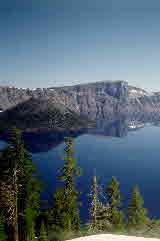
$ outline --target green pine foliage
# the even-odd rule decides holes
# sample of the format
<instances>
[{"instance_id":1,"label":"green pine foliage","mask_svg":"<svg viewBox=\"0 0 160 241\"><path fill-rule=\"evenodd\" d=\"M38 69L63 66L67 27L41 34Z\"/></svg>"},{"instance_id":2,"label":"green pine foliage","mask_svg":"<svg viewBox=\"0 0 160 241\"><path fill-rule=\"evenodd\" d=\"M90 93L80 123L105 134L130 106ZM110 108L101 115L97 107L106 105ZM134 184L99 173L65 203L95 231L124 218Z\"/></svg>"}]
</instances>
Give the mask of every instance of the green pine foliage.
<instances>
[{"instance_id":1,"label":"green pine foliage","mask_svg":"<svg viewBox=\"0 0 160 241\"><path fill-rule=\"evenodd\" d=\"M40 203L40 185L36 175L35 167L32 162L31 155L26 151L24 147L24 143L22 139L21 131L14 128L12 131L11 136L9 140L10 145L5 148L1 152L0 158L2 161L7 163L4 169L1 169L2 179L0 183L0 192L1 194L0 207L6 210L6 216L8 223L8 225L13 227L13 233L10 235L14 238L11 240L17 241L26 239L26 236L30 235L34 237L34 232L35 220L38 215L38 211ZM25 235L26 232L27 229L27 235ZM30 234L33 233L33 235Z\"/></svg>"},{"instance_id":2,"label":"green pine foliage","mask_svg":"<svg viewBox=\"0 0 160 241\"><path fill-rule=\"evenodd\" d=\"M29 235L30 240L34 240L35 234L34 228L35 216L35 210L37 205L37 194L35 190L36 186L36 181L34 177L35 166L32 164L31 155L26 151L24 147L24 143L22 139L22 135L21 131L15 128L12 131L11 139L10 137L9 142L12 146L13 146L15 155L15 165L17 169L17 183L21 188L22 189L18 190L17 200L17 224L18 222L16 229L20 229L23 233L23 237L25 237L25 232L23 232L24 224L25 222L25 230L28 231L26 236L27 240L28 241L29 241L28 236ZM18 213L22 213L21 217L18 216ZM28 216L26 218L25 212L27 212ZM18 237L17 237L16 241L18 241ZM29 212L30 209L30 214Z\"/></svg>"},{"instance_id":3,"label":"green pine foliage","mask_svg":"<svg viewBox=\"0 0 160 241\"><path fill-rule=\"evenodd\" d=\"M26 241L30 241L35 240L35 236L36 230L35 225L36 227L36 220L39 214L40 208L40 195L42 182L38 180L38 176L37 174L35 165L32 162L31 155L26 151L24 147L24 143L21 140L21 134L22 133L18 132L18 138L14 139L15 136L13 136L12 141L18 140L18 144L20 145L19 150L21 147L21 151L23 154L23 174L20 178L20 182L23 188L20 193L19 197L20 209L19 209L23 214L23 219L25 231L23 236L24 236Z\"/></svg>"},{"instance_id":4,"label":"green pine foliage","mask_svg":"<svg viewBox=\"0 0 160 241\"><path fill-rule=\"evenodd\" d=\"M0 218L0 241L6 241L7 240L7 236L5 232L5 218L2 212L1 211Z\"/></svg>"},{"instance_id":5,"label":"green pine foliage","mask_svg":"<svg viewBox=\"0 0 160 241\"><path fill-rule=\"evenodd\" d=\"M141 229L146 225L148 224L149 220L148 216L147 218L147 214L148 210L143 207L144 202L139 190L138 186L136 185L133 189L130 200L127 210L128 222L128 228L130 229L132 228L137 229Z\"/></svg>"},{"instance_id":6,"label":"green pine foliage","mask_svg":"<svg viewBox=\"0 0 160 241\"><path fill-rule=\"evenodd\" d=\"M110 223L112 223L113 227L116 229L123 229L124 223L124 215L122 209L121 211L122 202L121 204L122 199L120 195L119 184L118 180L113 176L106 189L105 190L108 201L110 207L111 215L109 219Z\"/></svg>"},{"instance_id":7,"label":"green pine foliage","mask_svg":"<svg viewBox=\"0 0 160 241\"><path fill-rule=\"evenodd\" d=\"M64 206L65 206L65 201L63 197L64 196L64 192L63 188L57 188L56 192L54 196L53 205L53 209L51 210L52 214L51 218L50 219L51 221L49 222L53 224L52 227L53 227L53 225L56 227L65 227L67 222L69 223L67 225L69 230L71 228L70 225L70 217L68 221L66 214L67 214L67 213Z\"/></svg>"},{"instance_id":8,"label":"green pine foliage","mask_svg":"<svg viewBox=\"0 0 160 241\"><path fill-rule=\"evenodd\" d=\"M48 240L45 224L44 226L44 221L41 222L40 234L38 240L39 241L48 241Z\"/></svg>"},{"instance_id":9,"label":"green pine foliage","mask_svg":"<svg viewBox=\"0 0 160 241\"><path fill-rule=\"evenodd\" d=\"M80 224L79 210L78 207L81 204L78 202L78 198L80 193L76 188L76 179L80 174L80 168L76 166L76 161L74 156L73 145L73 138L65 138L64 166L64 167L60 169L61 174L58 178L62 183L62 187L57 188L57 190L54 196L52 212L52 217L50 220L52 219L52 227L58 226L64 229L65 230L75 230L75 231L79 230Z\"/></svg>"},{"instance_id":10,"label":"green pine foliage","mask_svg":"<svg viewBox=\"0 0 160 241\"><path fill-rule=\"evenodd\" d=\"M23 144L21 140L20 130L14 129L12 131L12 135L9 141L10 142L10 146L4 149L5 150L1 152L1 157L4 162L4 158L9 159L11 162L11 167L9 166L7 171L7 182L3 179L4 183L1 183L1 187L0 187L2 195L2 200L1 204L6 202L6 207L4 207L7 211L7 216L8 224L13 226L13 240L15 241L19 241L19 219L18 215L19 207L19 194L21 190L22 185L20 181L21 177L23 177L24 173L23 165L24 153Z\"/></svg>"},{"instance_id":11,"label":"green pine foliage","mask_svg":"<svg viewBox=\"0 0 160 241\"><path fill-rule=\"evenodd\" d=\"M41 202L40 201L41 183L37 178L35 175L32 175L28 181L26 187L26 191L25 200L24 204L25 204L24 214L25 224L26 237L26 241L34 240L35 235L36 231L36 220L40 213L40 206Z\"/></svg>"},{"instance_id":12,"label":"green pine foliage","mask_svg":"<svg viewBox=\"0 0 160 241\"><path fill-rule=\"evenodd\" d=\"M40 229L41 221L42 220L43 220L46 228L47 234L48 234L49 218L49 213L50 209L49 208L49 204L48 200L42 200L41 202L40 213L37 220L38 221L37 224L38 229Z\"/></svg>"}]
</instances>

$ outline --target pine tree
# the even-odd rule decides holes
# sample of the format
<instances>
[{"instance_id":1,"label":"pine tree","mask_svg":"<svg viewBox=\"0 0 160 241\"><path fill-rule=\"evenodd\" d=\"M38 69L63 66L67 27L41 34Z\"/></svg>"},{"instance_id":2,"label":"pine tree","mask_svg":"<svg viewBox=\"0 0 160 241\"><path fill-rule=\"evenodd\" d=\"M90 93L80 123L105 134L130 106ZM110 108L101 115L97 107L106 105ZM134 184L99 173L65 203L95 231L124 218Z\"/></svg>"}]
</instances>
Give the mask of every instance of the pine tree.
<instances>
[{"instance_id":1,"label":"pine tree","mask_svg":"<svg viewBox=\"0 0 160 241\"><path fill-rule=\"evenodd\" d=\"M105 190L107 197L110 208L111 214L109 221L112 223L115 229L123 228L124 217L123 213L121 209L121 198L119 188L119 183L116 178L116 177L113 176L108 186Z\"/></svg>"},{"instance_id":2,"label":"pine tree","mask_svg":"<svg viewBox=\"0 0 160 241\"><path fill-rule=\"evenodd\" d=\"M32 161L31 155L25 150L24 143L22 139L22 135L21 131L17 129L13 129L12 135L10 139L10 144L14 147L16 155L16 158L15 158L17 162L20 166L21 170L20 174L18 176L18 181L22 187L22 189L19 193L19 210L22 214L21 221L25 223L25 226L20 226L23 230L25 227L25 231L23 235L27 241L35 240L35 223L38 216L39 215L40 203L41 182L38 179L36 171L36 168Z\"/></svg>"},{"instance_id":3,"label":"pine tree","mask_svg":"<svg viewBox=\"0 0 160 241\"><path fill-rule=\"evenodd\" d=\"M33 241L35 240L36 232L36 220L39 214L39 202L40 196L39 198L39 193L36 193L34 189L33 192L31 192L29 197L26 197L25 204L24 216L25 224L25 233L26 241Z\"/></svg>"},{"instance_id":4,"label":"pine tree","mask_svg":"<svg viewBox=\"0 0 160 241\"><path fill-rule=\"evenodd\" d=\"M19 241L19 220L20 202L20 198L21 192L23 188L23 182L24 184L26 180L24 180L25 174L25 168L24 168L26 156L26 152L24 148L24 144L22 140L22 137L21 132L19 129L13 128L11 132L11 136L8 141L9 141L12 155L13 167L12 181L12 185L14 192L14 197L13 201L14 209L13 207L14 214L12 217L12 224L14 228L14 233L13 237L14 241Z\"/></svg>"},{"instance_id":5,"label":"pine tree","mask_svg":"<svg viewBox=\"0 0 160 241\"><path fill-rule=\"evenodd\" d=\"M63 184L63 186L58 188L54 196L52 212L52 217L50 217L51 222L54 226L58 226L65 230L72 230L76 231L79 230L80 222L79 211L78 207L80 204L77 199L80 193L80 192L76 190L76 179L80 174L80 168L76 166L76 161L74 157L73 144L73 138L67 137L69 138L65 138L65 147L64 158L65 164L64 162L64 167L59 169L61 173L61 174L58 178Z\"/></svg>"},{"instance_id":6,"label":"pine tree","mask_svg":"<svg viewBox=\"0 0 160 241\"><path fill-rule=\"evenodd\" d=\"M21 186L18 182L18 177L17 173L21 173L21 168L18 162L15 158L16 155L13 147L10 146L6 148L1 153L1 159L4 161L8 154L8 158L12 160L12 169L10 168L3 173L3 177L1 181L0 188L1 198L0 202L0 206L1 208L5 208L8 225L12 225L14 229L13 238L14 241L18 241L19 240L18 231L18 193L21 187Z\"/></svg>"},{"instance_id":7,"label":"pine tree","mask_svg":"<svg viewBox=\"0 0 160 241\"><path fill-rule=\"evenodd\" d=\"M140 229L142 228L148 223L149 219L147 216L147 208L146 210L143 206L144 202L139 190L138 186L136 185L133 189L131 196L130 202L129 205L127 209L128 222L128 226L129 230L131 228Z\"/></svg>"},{"instance_id":8,"label":"pine tree","mask_svg":"<svg viewBox=\"0 0 160 241\"><path fill-rule=\"evenodd\" d=\"M44 221L42 221L41 224L40 233L38 241L48 241L48 240L45 224L44 226Z\"/></svg>"},{"instance_id":9,"label":"pine tree","mask_svg":"<svg viewBox=\"0 0 160 241\"><path fill-rule=\"evenodd\" d=\"M45 225L47 234L48 234L48 230L49 216L50 216L49 213L49 200L42 200L41 202L40 213L38 217L38 220L37 225L40 230L41 219L42 220L43 220Z\"/></svg>"},{"instance_id":10,"label":"pine tree","mask_svg":"<svg viewBox=\"0 0 160 241\"><path fill-rule=\"evenodd\" d=\"M96 175L94 175L93 178L93 183L91 189L91 196L90 203L91 201L91 206L89 212L90 210L90 216L91 220L87 224L88 227L89 225L89 231L95 231L107 230L111 228L111 225L108 219L109 219L110 215L110 209L108 205L106 204L105 206L99 199L99 195L100 195L99 191L99 187L98 187Z\"/></svg>"},{"instance_id":11,"label":"pine tree","mask_svg":"<svg viewBox=\"0 0 160 241\"><path fill-rule=\"evenodd\" d=\"M32 162L30 154L26 151L24 147L24 143L22 139L21 131L17 129L13 129L10 137L8 141L10 145L5 148L1 153L1 157L0 158L3 162L7 161L8 165L3 172L1 171L3 177L0 183L0 192L1 194L0 207L5 209L7 213L6 216L8 221L8 225L12 226L14 230L12 240L19 241L19 237L24 241L24 229L25 231L24 225L24 221L27 227L27 220L29 219L24 220L25 218L24 209L28 207L32 207L33 213L36 213L34 209L38 209L36 200L39 201L39 192L37 192L37 180L35 175L33 175L35 172L35 167ZM34 231L32 226L29 232ZM33 219L35 219L35 214L31 216L33 216ZM34 224L34 221L30 223Z\"/></svg>"},{"instance_id":12,"label":"pine tree","mask_svg":"<svg viewBox=\"0 0 160 241\"><path fill-rule=\"evenodd\" d=\"M36 226L36 220L40 213L40 207L41 201L40 201L41 183L42 185L41 181L39 181L36 175L33 175L33 169L30 176L28 174L28 181L26 187L26 192L24 204L25 208L24 209L25 230L26 241L28 241L35 240Z\"/></svg>"},{"instance_id":13,"label":"pine tree","mask_svg":"<svg viewBox=\"0 0 160 241\"><path fill-rule=\"evenodd\" d=\"M4 218L3 212L1 212L0 217L0 241L6 241L7 240L7 236L5 232L5 226L4 228L5 224L4 226L5 220L5 216Z\"/></svg>"},{"instance_id":14,"label":"pine tree","mask_svg":"<svg viewBox=\"0 0 160 241\"><path fill-rule=\"evenodd\" d=\"M22 141L18 143L22 145L22 151L24 152L23 161L23 176L19 177L20 182L22 185L23 189L20 194L19 196L20 204L20 208L19 208L22 214L22 216L21 220L24 224L20 226L25 232L23 232L23 236L22 240L25 239L26 241L30 241L35 240L36 226L36 222L38 215L39 217L40 210L40 206L41 202L40 199L40 195L42 188L42 181L38 180L38 175L36 170L36 166L33 164L31 156L25 149L24 147L24 143Z\"/></svg>"}]
</instances>

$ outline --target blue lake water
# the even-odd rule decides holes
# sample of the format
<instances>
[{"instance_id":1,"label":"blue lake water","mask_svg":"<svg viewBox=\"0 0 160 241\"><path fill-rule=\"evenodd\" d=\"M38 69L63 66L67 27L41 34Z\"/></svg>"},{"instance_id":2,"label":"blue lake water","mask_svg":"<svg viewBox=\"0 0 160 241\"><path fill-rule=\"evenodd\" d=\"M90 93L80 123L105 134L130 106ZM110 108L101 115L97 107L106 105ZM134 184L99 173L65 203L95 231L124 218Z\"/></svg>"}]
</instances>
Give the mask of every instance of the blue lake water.
<instances>
[{"instance_id":1,"label":"blue lake water","mask_svg":"<svg viewBox=\"0 0 160 241\"><path fill-rule=\"evenodd\" d=\"M75 156L77 160L77 164L82 168L82 176L78 178L78 187L83 193L81 196L81 200L84 204L81 208L81 217L86 221L88 214L87 207L88 209L87 200L88 200L87 193L89 193L93 174L95 167L97 176L99 182L106 185L112 176L116 176L120 183L120 188L121 194L127 204L133 185L138 184L139 187L144 200L144 205L149 211L149 216L151 217L160 218L160 142L160 127L149 126L144 128L143 128L136 131L128 132L127 136L119 138L115 137L109 137L101 135L86 134L76 137L74 143ZM47 199L48 197L47 192L54 192L57 181L56 177L58 168L63 167L63 160L64 142L46 152L38 152L32 154L34 163L36 164L40 174L40 178L45 181L46 186L46 190L41 199ZM0 144L2 148L5 144L5 142L1 141Z\"/></svg>"}]
</instances>

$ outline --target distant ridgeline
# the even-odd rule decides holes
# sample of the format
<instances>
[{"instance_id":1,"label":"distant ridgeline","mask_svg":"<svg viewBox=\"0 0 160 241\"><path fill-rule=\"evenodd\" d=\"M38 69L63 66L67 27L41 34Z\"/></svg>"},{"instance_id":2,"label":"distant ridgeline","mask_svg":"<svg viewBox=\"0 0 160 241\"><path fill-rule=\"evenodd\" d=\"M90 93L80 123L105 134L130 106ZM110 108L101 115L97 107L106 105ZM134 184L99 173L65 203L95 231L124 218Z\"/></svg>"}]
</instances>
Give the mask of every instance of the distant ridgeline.
<instances>
[{"instance_id":1,"label":"distant ridgeline","mask_svg":"<svg viewBox=\"0 0 160 241\"><path fill-rule=\"evenodd\" d=\"M51 113L53 109L59 110L58 112L68 113L68 117L63 118L64 116L58 119L54 118L53 122L59 122L60 127L63 119L65 119L63 123L67 122L67 126L70 127L75 123L73 116L80 119L85 117L88 119L84 126L88 126L88 120L107 119L115 119L119 115L127 116L135 114L156 115L158 119L160 116L160 92L149 93L142 89L130 86L127 81L122 81L106 81L70 86L59 87L30 89L2 86L0 88L0 110L1 119L5 120L10 117L14 118L14 116L19 119L19 123L27 117L24 112L28 115L28 119L38 120L38 122L34 122L34 126L39 127L40 117L41 115L43 124L47 116L48 106L50 107ZM38 109L39 111L37 114L35 110L35 104ZM7 109L7 116L2 117ZM15 127L22 127L17 125L17 123L15 119ZM50 114L51 116L55 116L55 112ZM65 122L69 116L70 121ZM43 106L42 110L39 106ZM48 127L48 123L47 125L44 127ZM32 116L34 112L34 117Z\"/></svg>"}]
</instances>

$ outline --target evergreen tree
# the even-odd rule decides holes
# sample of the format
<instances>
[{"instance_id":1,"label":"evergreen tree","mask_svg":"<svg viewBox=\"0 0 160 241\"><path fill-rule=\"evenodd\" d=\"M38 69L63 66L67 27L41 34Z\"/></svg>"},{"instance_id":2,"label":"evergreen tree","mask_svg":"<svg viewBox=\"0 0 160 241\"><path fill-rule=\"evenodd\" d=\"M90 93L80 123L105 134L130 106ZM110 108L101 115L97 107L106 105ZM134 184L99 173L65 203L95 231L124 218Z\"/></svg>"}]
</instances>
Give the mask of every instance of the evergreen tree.
<instances>
[{"instance_id":1,"label":"evergreen tree","mask_svg":"<svg viewBox=\"0 0 160 241\"><path fill-rule=\"evenodd\" d=\"M110 209L108 205L106 204L105 206L99 199L99 195L100 195L99 191L99 187L98 187L96 175L94 175L93 179L93 183L91 189L91 198L90 200L91 204L90 213L91 220L89 221L89 225L87 223L87 227L88 225L89 227L89 231L95 231L107 230L111 228L111 225L109 221L110 213Z\"/></svg>"},{"instance_id":2,"label":"evergreen tree","mask_svg":"<svg viewBox=\"0 0 160 241\"><path fill-rule=\"evenodd\" d=\"M21 192L19 192L19 212L23 213L22 214L21 221L24 224L20 226L22 231L25 227L25 232L23 232L23 238L24 240L24 236L27 241L35 240L35 223L38 216L39 215L40 203L41 182L39 181L37 177L36 168L32 161L31 155L25 150L24 143L22 139L22 135L21 131L17 129L13 129L12 135L10 139L10 144L14 146L16 155L16 160L20 160L17 162L20 163L21 167L21 172L19 176L18 175L18 180L22 188Z\"/></svg>"},{"instance_id":3,"label":"evergreen tree","mask_svg":"<svg viewBox=\"0 0 160 241\"><path fill-rule=\"evenodd\" d=\"M41 181L38 180L36 175L33 175L33 169L30 176L28 174L28 181L26 187L26 192L24 206L25 206L24 211L25 228L25 232L26 240L27 241L35 240L36 226L36 222L37 218L40 214L40 207L41 201L40 201L41 183L42 185Z\"/></svg>"},{"instance_id":4,"label":"evergreen tree","mask_svg":"<svg viewBox=\"0 0 160 241\"><path fill-rule=\"evenodd\" d=\"M49 200L42 200L41 204L40 213L38 217L38 221L37 223L38 229L40 229L41 221L42 220L43 220L45 225L47 234L48 234L48 230L49 214Z\"/></svg>"},{"instance_id":5,"label":"evergreen tree","mask_svg":"<svg viewBox=\"0 0 160 241\"><path fill-rule=\"evenodd\" d=\"M19 162L18 161L20 160L16 160L16 153L13 147L14 146L10 146L5 148L1 154L1 160L5 161L5 158L9 158L12 162L11 168L8 168L10 169L4 171L0 186L0 191L1 195L0 206L1 208L5 208L6 212L6 216L8 221L8 225L12 225L12 226L14 230L13 235L13 239L14 241L18 241L19 240L18 231L18 194L21 187L21 186L18 182L18 173L21 173L21 167Z\"/></svg>"},{"instance_id":6,"label":"evergreen tree","mask_svg":"<svg viewBox=\"0 0 160 241\"><path fill-rule=\"evenodd\" d=\"M3 176L2 180L0 184L0 190L1 194L0 205L1 208L5 208L7 214L6 215L8 221L8 225L11 225L13 228L12 240L17 241L24 240L25 233L24 222L29 233L34 231L32 226L30 232L27 228L27 221L31 215L31 213L25 221L25 212L27 212L27 208L32 207L31 211L34 220L36 218L34 209L38 209L37 202L39 203L39 191L37 191L37 182L35 172L35 167L32 162L30 154L26 151L24 147L24 143L22 139L21 131L14 128L12 131L11 136L8 141L9 141L10 145L5 148L1 153L1 159L3 163L7 161L8 165L3 172ZM35 223L30 220L29 223ZM26 208L26 211L23 210ZM2 174L2 168L1 171Z\"/></svg>"},{"instance_id":7,"label":"evergreen tree","mask_svg":"<svg viewBox=\"0 0 160 241\"><path fill-rule=\"evenodd\" d=\"M7 237L5 231L5 218L3 214L3 212L1 212L0 215L0 241L6 241Z\"/></svg>"},{"instance_id":8,"label":"evergreen tree","mask_svg":"<svg viewBox=\"0 0 160 241\"><path fill-rule=\"evenodd\" d=\"M22 141L22 137L21 132L19 129L13 128L11 132L11 135L8 141L9 141L10 145L10 153L12 157L12 166L13 168L10 173L12 173L11 178L12 176L12 186L14 193L13 202L13 206L14 208L12 209L14 214L12 215L12 223L14 230L14 232L13 237L14 241L19 241L19 224L20 222L19 213L21 210L21 200L23 201L22 197L21 199L21 194L22 194L27 180L26 178L25 167L26 161L29 157L29 155L26 151L24 147L24 142ZM10 216L9 221L11 217L11 216Z\"/></svg>"},{"instance_id":9,"label":"evergreen tree","mask_svg":"<svg viewBox=\"0 0 160 241\"><path fill-rule=\"evenodd\" d=\"M130 202L128 208L127 207L128 224L128 228L142 229L140 228L142 228L148 223L149 219L147 216L147 209L143 208L143 206L144 202L139 190L138 186L136 185L133 189L131 196Z\"/></svg>"},{"instance_id":10,"label":"evergreen tree","mask_svg":"<svg viewBox=\"0 0 160 241\"><path fill-rule=\"evenodd\" d=\"M80 192L76 190L75 185L76 187L76 177L80 175L80 168L76 166L76 161L74 157L73 144L73 138L67 137L69 138L65 138L65 146L64 159L65 163L63 168L60 168L61 175L59 176L59 180L63 182L63 186L58 188L54 196L52 212L52 216L50 218L50 222L55 226L53 227L58 226L65 230L79 230L80 223L79 212L78 206L81 204L77 201Z\"/></svg>"},{"instance_id":11,"label":"evergreen tree","mask_svg":"<svg viewBox=\"0 0 160 241\"><path fill-rule=\"evenodd\" d=\"M40 233L38 241L48 241L48 240L45 224L44 226L44 221L42 221L41 224Z\"/></svg>"},{"instance_id":12,"label":"evergreen tree","mask_svg":"<svg viewBox=\"0 0 160 241\"><path fill-rule=\"evenodd\" d=\"M111 215L109 219L109 220L113 225L115 229L122 228L123 228L124 217L123 213L121 209L121 198L119 188L119 183L117 179L113 176L108 186L105 190L107 196L108 202L110 207Z\"/></svg>"},{"instance_id":13,"label":"evergreen tree","mask_svg":"<svg viewBox=\"0 0 160 241\"><path fill-rule=\"evenodd\" d=\"M31 184L29 189L28 187L28 194L25 201L24 217L25 223L25 233L26 241L31 241L35 240L36 232L36 220L39 214L40 204L40 197L39 188L37 191L33 188L32 190L31 187L32 187ZM29 194L29 190L31 191Z\"/></svg>"}]
</instances>

